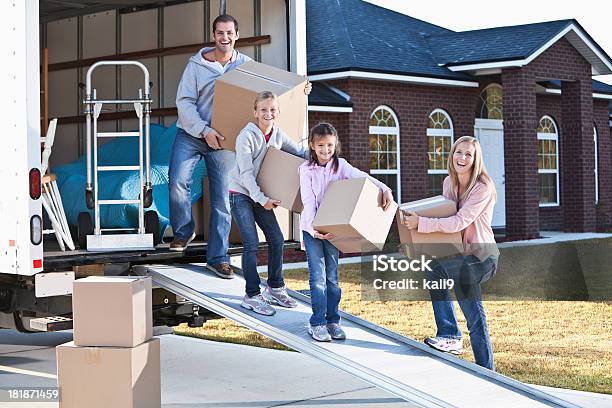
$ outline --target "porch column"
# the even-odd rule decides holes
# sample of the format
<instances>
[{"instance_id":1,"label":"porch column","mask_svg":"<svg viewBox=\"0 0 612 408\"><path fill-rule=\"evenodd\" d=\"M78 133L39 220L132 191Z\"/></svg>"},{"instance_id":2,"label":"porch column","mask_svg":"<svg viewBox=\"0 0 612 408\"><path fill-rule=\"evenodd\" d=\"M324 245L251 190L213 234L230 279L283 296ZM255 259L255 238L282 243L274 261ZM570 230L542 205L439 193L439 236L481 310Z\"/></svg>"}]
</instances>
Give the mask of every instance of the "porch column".
<instances>
[{"instance_id":1,"label":"porch column","mask_svg":"<svg viewBox=\"0 0 612 408\"><path fill-rule=\"evenodd\" d=\"M595 200L593 121L593 103L591 78L571 82L567 81L562 81L562 120L560 136L561 158L561 199L564 212L564 227L565 231L580 232L595 231L596 223Z\"/></svg>"},{"instance_id":2,"label":"porch column","mask_svg":"<svg viewBox=\"0 0 612 408\"><path fill-rule=\"evenodd\" d=\"M536 95L535 78L528 70L520 68L512 68L502 70L505 168L506 214L506 235L510 238L518 238L522 239L535 238L539 236L539 190L537 164L537 140Z\"/></svg>"}]
</instances>

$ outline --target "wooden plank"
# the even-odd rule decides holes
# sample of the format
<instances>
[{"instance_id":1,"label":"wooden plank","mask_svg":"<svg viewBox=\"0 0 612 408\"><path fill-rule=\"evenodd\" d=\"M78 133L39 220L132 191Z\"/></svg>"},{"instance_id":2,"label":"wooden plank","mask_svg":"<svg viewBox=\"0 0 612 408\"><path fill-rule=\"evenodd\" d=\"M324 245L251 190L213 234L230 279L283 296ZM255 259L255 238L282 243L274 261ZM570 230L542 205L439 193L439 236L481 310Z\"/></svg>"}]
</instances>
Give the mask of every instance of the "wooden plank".
<instances>
[{"instance_id":1,"label":"wooden plank","mask_svg":"<svg viewBox=\"0 0 612 408\"><path fill-rule=\"evenodd\" d=\"M201 43L172 47L152 49L127 53L103 56L94 58L85 59L55 63L48 66L48 71L55 71L83 67L87 67L98 61L111 60L137 60L141 59L191 53L196 52L204 47L214 46L213 42ZM271 43L271 37L267 35L253 37L241 38L236 41L236 48L267 44Z\"/></svg>"}]
</instances>

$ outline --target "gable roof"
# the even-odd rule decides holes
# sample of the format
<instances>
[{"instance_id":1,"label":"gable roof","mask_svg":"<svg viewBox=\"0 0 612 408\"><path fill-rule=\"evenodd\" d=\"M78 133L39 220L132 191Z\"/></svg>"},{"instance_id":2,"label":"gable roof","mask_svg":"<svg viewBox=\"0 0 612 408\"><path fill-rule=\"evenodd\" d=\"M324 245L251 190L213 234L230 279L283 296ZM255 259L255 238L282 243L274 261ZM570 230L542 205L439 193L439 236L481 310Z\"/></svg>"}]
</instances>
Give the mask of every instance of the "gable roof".
<instances>
[{"instance_id":1,"label":"gable roof","mask_svg":"<svg viewBox=\"0 0 612 408\"><path fill-rule=\"evenodd\" d=\"M428 44L438 63L448 66L465 64L525 59L555 35L570 24L574 20L562 20L549 22L474 30L470 31L435 34L427 37Z\"/></svg>"},{"instance_id":2,"label":"gable roof","mask_svg":"<svg viewBox=\"0 0 612 408\"><path fill-rule=\"evenodd\" d=\"M455 73L445 67L438 66L423 35L444 34L452 31L360 0L307 0L307 39L308 75L347 71L362 71L406 75L411 75L472 81L472 77L462 73Z\"/></svg>"},{"instance_id":3,"label":"gable roof","mask_svg":"<svg viewBox=\"0 0 612 408\"><path fill-rule=\"evenodd\" d=\"M482 68L513 66L521 66L526 65L556 42L563 37L567 38L581 55L593 66L593 75L600 75L612 73L612 60L607 54L574 19L554 21L449 33L435 34L427 36L428 44L439 64L445 66L454 71L471 71Z\"/></svg>"},{"instance_id":4,"label":"gable roof","mask_svg":"<svg viewBox=\"0 0 612 408\"><path fill-rule=\"evenodd\" d=\"M316 80L346 77L379 78L394 80L403 80L396 75L410 77L409 81L420 82L416 77L441 79L437 83L449 85L474 86L474 76L468 75L484 68L525 65L561 38L566 37L592 66L594 75L612 74L612 60L606 53L586 32L577 21L573 19L460 32L455 32L361 0L306 0L308 74Z\"/></svg>"}]
</instances>

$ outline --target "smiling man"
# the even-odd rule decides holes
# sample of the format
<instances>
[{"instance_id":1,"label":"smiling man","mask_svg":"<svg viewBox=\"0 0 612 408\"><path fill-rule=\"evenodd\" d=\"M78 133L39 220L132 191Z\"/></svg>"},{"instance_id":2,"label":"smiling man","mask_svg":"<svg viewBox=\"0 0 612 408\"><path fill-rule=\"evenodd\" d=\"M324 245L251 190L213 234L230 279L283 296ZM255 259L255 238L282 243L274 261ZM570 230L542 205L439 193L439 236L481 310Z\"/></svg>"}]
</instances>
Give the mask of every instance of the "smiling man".
<instances>
[{"instance_id":1,"label":"smiling man","mask_svg":"<svg viewBox=\"0 0 612 408\"><path fill-rule=\"evenodd\" d=\"M175 237L170 246L170 250L183 251L195 236L195 227L191 212L191 186L194 169L200 158L204 158L209 180L211 212L207 253L207 267L220 277L228 279L233 278L234 273L229 263L228 249L231 220L228 191L228 174L234 159L234 152L221 149L219 142L224 137L210 126L211 122L215 79L251 59L233 48L239 36L237 19L229 15L220 15L213 22L213 35L215 46L202 49L189 60L178 87L176 102L178 112L177 133L172 152L169 171L170 205L170 221Z\"/></svg>"}]
</instances>

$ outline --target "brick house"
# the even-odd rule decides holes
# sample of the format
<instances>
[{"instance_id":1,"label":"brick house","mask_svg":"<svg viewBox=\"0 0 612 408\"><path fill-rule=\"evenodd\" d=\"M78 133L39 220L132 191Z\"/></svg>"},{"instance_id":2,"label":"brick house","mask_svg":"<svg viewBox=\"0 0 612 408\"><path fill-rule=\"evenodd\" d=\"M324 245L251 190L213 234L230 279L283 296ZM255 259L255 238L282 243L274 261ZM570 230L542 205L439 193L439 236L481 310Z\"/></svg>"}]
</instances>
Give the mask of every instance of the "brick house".
<instances>
[{"instance_id":1,"label":"brick house","mask_svg":"<svg viewBox=\"0 0 612 408\"><path fill-rule=\"evenodd\" d=\"M344 156L355 165L387 183L402 203L440 193L449 150L454 139L464 135L475 135L482 143L487 167L496 184L498 198L493 221L494 228L511 239L535 238L542 229L584 232L612 228L612 144L610 128L612 124L612 86L593 80L591 76L612 74L612 60L575 19L462 32L455 32L358 0L307 0L307 39L308 75L315 85L310 99L309 120L311 125L322 120L330 121L339 131Z\"/></svg>"}]
</instances>

